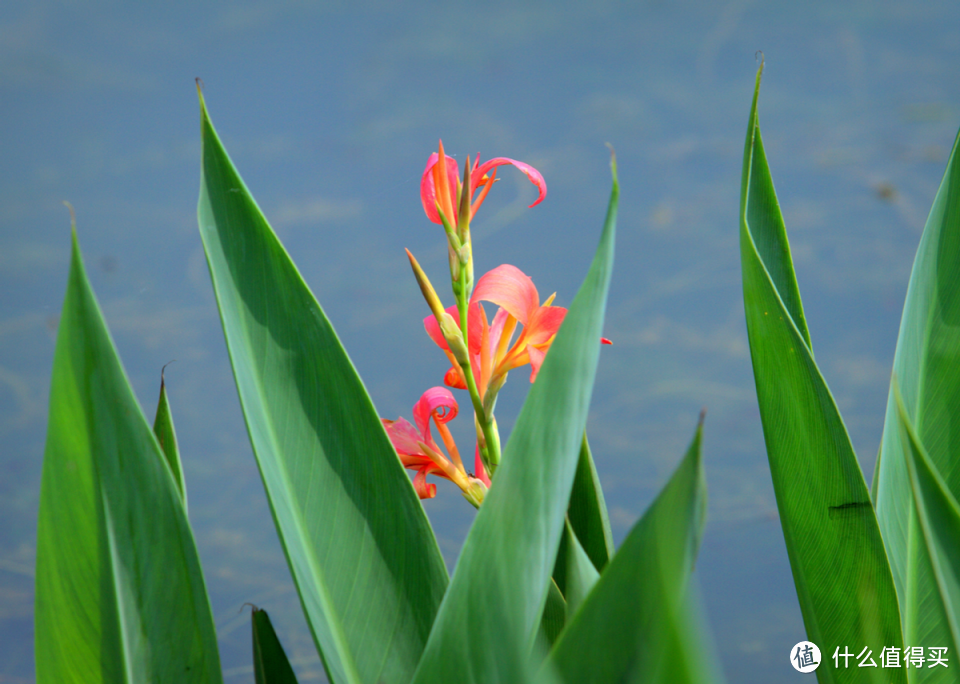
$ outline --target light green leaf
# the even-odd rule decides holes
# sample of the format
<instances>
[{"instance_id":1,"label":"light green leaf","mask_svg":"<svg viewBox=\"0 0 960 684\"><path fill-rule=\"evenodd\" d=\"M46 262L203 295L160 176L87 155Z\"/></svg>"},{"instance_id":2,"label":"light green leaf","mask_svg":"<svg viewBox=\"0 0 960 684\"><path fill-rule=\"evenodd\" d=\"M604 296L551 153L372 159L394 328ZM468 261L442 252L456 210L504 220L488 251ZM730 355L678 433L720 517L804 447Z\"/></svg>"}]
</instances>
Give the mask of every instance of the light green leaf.
<instances>
[{"instance_id":1,"label":"light green leaf","mask_svg":"<svg viewBox=\"0 0 960 684\"><path fill-rule=\"evenodd\" d=\"M601 241L589 272L573 302L530 391L505 448L501 466L467 538L414 680L418 684L453 682L460 684L519 684L530 679L528 653L544 605L577 466L598 357L606 299L613 259L618 187L614 163L613 187Z\"/></svg>"},{"instance_id":2,"label":"light green leaf","mask_svg":"<svg viewBox=\"0 0 960 684\"><path fill-rule=\"evenodd\" d=\"M695 644L685 645L689 631L686 624L687 589L702 534L706 510L706 491L701 459L701 427L699 425L686 455L670 480L618 550L578 611L569 620L550 654L547 664L568 684L583 682L598 684L626 682L660 682L678 684L704 680L692 678L694 664L675 662L679 655L703 652Z\"/></svg>"},{"instance_id":3,"label":"light green leaf","mask_svg":"<svg viewBox=\"0 0 960 684\"><path fill-rule=\"evenodd\" d=\"M830 653L836 645L867 646L879 654L883 646L902 647L896 592L868 490L837 406L814 360L793 273L786 234L765 156L757 116L760 74L759 70L746 139L742 184L740 237L745 311L758 398L773 483L786 544L808 639ZM819 682L903 681L903 671L868 668L848 669L818 668Z\"/></svg>"},{"instance_id":4,"label":"light green leaf","mask_svg":"<svg viewBox=\"0 0 960 684\"><path fill-rule=\"evenodd\" d=\"M130 387L88 281L74 231L70 271L58 333L52 373L47 438L44 456L37 538L35 618L35 649L38 684L56 684L222 682L215 630L194 541L174 477Z\"/></svg>"},{"instance_id":5,"label":"light green leaf","mask_svg":"<svg viewBox=\"0 0 960 684\"><path fill-rule=\"evenodd\" d=\"M187 506L186 490L173 419L165 386L164 375L165 365L161 372L161 381L160 394L153 429L155 435L172 472L184 505L185 511Z\"/></svg>"},{"instance_id":6,"label":"light green leaf","mask_svg":"<svg viewBox=\"0 0 960 684\"><path fill-rule=\"evenodd\" d=\"M361 381L326 316L249 193L218 138L201 99L203 154L199 225L250 440L301 603L329 677L334 684L407 684L415 670L448 581L447 571L421 505Z\"/></svg>"},{"instance_id":7,"label":"light green leaf","mask_svg":"<svg viewBox=\"0 0 960 684\"><path fill-rule=\"evenodd\" d=\"M911 424L894 380L892 384L898 411L900 430L919 528L917 543L912 564L929 576L933 587L927 596L920 597L916 612L932 614L938 628L916 633L916 642L908 640L907 646L922 646L925 657L930 647L946 647L948 656L960 652L960 630L957 625L960 614L960 508L926 453ZM954 682L956 677L949 668L926 667L917 681L932 682ZM923 624L934 624L932 618Z\"/></svg>"},{"instance_id":8,"label":"light green leaf","mask_svg":"<svg viewBox=\"0 0 960 684\"><path fill-rule=\"evenodd\" d=\"M893 367L893 372L899 383L907 416L915 428L918 439L953 497L960 498L960 422L957 418L960 405L960 155L957 138L920 242L908 287ZM920 529L917 524L906 460L907 454L892 386L888 400L877 480L876 510L897 588L904 621L904 638L913 645L921 638L935 640L948 638L948 630L935 611L923 608L937 592L935 576L921 567L911 568L913 550L918 549Z\"/></svg>"},{"instance_id":9,"label":"light green leaf","mask_svg":"<svg viewBox=\"0 0 960 684\"><path fill-rule=\"evenodd\" d=\"M255 680L256 684L297 684L297 679L280 642L276 635L269 617L265 610L254 607L251 616L254 668Z\"/></svg>"}]
</instances>

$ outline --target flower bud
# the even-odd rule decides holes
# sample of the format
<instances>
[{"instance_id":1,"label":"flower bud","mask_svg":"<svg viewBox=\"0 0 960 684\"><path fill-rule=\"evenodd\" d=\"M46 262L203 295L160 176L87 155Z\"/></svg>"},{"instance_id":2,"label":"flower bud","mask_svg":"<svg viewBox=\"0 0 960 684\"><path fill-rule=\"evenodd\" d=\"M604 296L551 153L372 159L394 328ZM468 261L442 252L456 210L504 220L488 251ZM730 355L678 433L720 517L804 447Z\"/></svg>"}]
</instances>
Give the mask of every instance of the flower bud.
<instances>
[{"instance_id":1,"label":"flower bud","mask_svg":"<svg viewBox=\"0 0 960 684\"><path fill-rule=\"evenodd\" d=\"M469 353L459 326L456 320L448 313L444 311L439 320L440 327L449 348L454 357L461 366L469 364Z\"/></svg>"},{"instance_id":2,"label":"flower bud","mask_svg":"<svg viewBox=\"0 0 960 684\"><path fill-rule=\"evenodd\" d=\"M407 255L424 298L431 310L437 318L438 322L442 322L441 318L444 308L440 300L428 278L410 251L406 250Z\"/></svg>"},{"instance_id":3,"label":"flower bud","mask_svg":"<svg viewBox=\"0 0 960 684\"><path fill-rule=\"evenodd\" d=\"M488 490L485 484L477 478L468 475L469 486L463 490L463 495L470 503L479 508Z\"/></svg>"}]
</instances>

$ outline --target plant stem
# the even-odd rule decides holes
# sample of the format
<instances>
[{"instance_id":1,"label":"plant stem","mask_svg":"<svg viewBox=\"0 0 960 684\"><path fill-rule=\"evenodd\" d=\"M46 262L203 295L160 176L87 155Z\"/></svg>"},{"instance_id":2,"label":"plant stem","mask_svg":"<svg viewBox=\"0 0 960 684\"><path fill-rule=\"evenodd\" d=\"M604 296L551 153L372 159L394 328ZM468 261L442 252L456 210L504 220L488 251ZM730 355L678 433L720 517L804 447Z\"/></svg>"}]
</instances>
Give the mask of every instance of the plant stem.
<instances>
[{"instance_id":1,"label":"plant stem","mask_svg":"<svg viewBox=\"0 0 960 684\"><path fill-rule=\"evenodd\" d=\"M466 364L461 364L461 368L464 374L482 436L480 447L481 458L488 473L491 478L500 462L499 435L494 434L496 429L492 418L486 415L481 397L472 370L472 365L469 360ZM467 274L465 268L461 268L459 293L457 293L457 305L460 316L461 330L469 350L468 312L470 293L466 284Z\"/></svg>"}]
</instances>

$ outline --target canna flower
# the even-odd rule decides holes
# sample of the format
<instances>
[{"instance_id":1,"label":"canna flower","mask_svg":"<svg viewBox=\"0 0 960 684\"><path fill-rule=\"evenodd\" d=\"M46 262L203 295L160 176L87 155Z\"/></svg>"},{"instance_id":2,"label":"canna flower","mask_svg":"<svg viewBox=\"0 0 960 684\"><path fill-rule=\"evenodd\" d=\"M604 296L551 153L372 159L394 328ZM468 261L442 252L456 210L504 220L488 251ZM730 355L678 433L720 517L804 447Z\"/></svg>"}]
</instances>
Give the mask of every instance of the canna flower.
<instances>
[{"instance_id":1,"label":"canna flower","mask_svg":"<svg viewBox=\"0 0 960 684\"><path fill-rule=\"evenodd\" d=\"M438 151L430 155L421 180L421 197L424 209L429 220L442 225L444 217L454 230L461 225L460 216L460 205L462 198L462 182L459 176L456 163L445 155L441 140ZM514 166L528 177L538 190L538 198L529 207L537 206L546 196L547 189L543 176L534 168L528 164L504 157L497 157L480 164L478 156L469 172L470 187L467 192L469 211L468 224L482 204L496 179L496 167L509 164Z\"/></svg>"},{"instance_id":2,"label":"canna flower","mask_svg":"<svg viewBox=\"0 0 960 684\"><path fill-rule=\"evenodd\" d=\"M473 373L477 381L479 393L486 406L490 403L485 399L489 388L494 396L503 385L510 370L527 364L531 366L530 382L534 381L546 355L567 312L567 308L551 306L556 294L550 296L541 304L538 292L531 279L515 266L504 264L481 277L472 296L468 311L468 347ZM448 386L464 389L466 384L462 371L447 343L434 315L424 318L425 329L430 338L446 353L452 364L444 379ZM493 320L489 321L480 301L489 302L499 306ZM457 307L451 307L445 312L459 322ZM518 325L523 327L517 339L513 341ZM604 337L601 342L610 344Z\"/></svg>"},{"instance_id":3,"label":"canna flower","mask_svg":"<svg viewBox=\"0 0 960 684\"><path fill-rule=\"evenodd\" d=\"M427 475L434 474L452 481L460 487L465 498L476 506L480 505L490 483L479 457L479 451L475 457L476 476L466 472L456 445L446 424L458 414L458 405L450 391L441 387L435 387L426 391L413 407L414 425L402 418L395 420L382 419L385 429L403 465L407 468L418 471L413 481L414 488L421 499L433 498L436 494L436 485L426 481ZM446 458L443 451L432 437L430 425L432 419L450 458Z\"/></svg>"}]
</instances>

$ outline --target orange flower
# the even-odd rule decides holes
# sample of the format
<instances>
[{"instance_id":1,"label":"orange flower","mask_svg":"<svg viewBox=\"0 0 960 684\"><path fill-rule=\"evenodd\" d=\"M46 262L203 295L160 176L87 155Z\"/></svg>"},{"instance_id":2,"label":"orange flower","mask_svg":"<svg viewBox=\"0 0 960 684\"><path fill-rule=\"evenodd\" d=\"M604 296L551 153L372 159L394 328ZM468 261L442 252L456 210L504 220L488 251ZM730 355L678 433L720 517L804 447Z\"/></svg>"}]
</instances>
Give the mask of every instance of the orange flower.
<instances>
[{"instance_id":1,"label":"orange flower","mask_svg":"<svg viewBox=\"0 0 960 684\"><path fill-rule=\"evenodd\" d=\"M473 371L482 398L490 385L501 386L507 373L512 369L530 363L532 383L535 379L538 371L567 311L564 307L551 306L554 294L541 305L538 292L531 279L513 265L501 265L484 275L479 281L471 299L468 322L468 347ZM423 320L428 336L450 357L452 367L445 377L445 385L463 389L467 386L460 368L448 346L435 317L431 315ZM487 301L500 306L490 324L480 301ZM459 321L457 307L450 307L446 312ZM522 332L511 345L518 324L522 325Z\"/></svg>"},{"instance_id":2,"label":"orange flower","mask_svg":"<svg viewBox=\"0 0 960 684\"><path fill-rule=\"evenodd\" d=\"M530 382L534 381L567 311L564 307L551 306L555 293L540 304L538 291L530 278L515 266L503 264L481 277L472 296L468 316L468 348L481 399L489 386L498 391L510 370L529 363L531 367ZM424 326L431 339L446 353L452 364L444 379L445 385L465 390L466 384L460 367L449 348L435 317L431 315L424 319ZM490 324L480 301L487 301L500 306ZM446 311L459 323L457 307L450 307ZM519 323L522 327L519 337L511 343ZM610 340L601 337L601 343L611 344Z\"/></svg>"}]
</instances>

